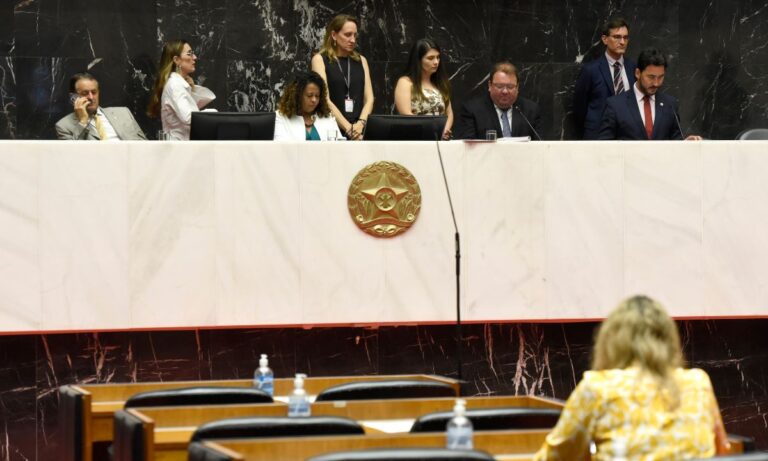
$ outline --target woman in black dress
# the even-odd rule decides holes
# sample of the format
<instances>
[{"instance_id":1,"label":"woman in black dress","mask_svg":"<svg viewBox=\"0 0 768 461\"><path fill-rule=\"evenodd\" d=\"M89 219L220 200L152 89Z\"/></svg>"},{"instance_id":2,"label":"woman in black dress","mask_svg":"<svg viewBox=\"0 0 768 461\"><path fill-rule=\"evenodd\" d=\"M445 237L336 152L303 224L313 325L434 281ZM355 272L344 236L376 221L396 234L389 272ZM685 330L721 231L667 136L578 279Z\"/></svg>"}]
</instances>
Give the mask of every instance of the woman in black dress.
<instances>
[{"instance_id":1,"label":"woman in black dress","mask_svg":"<svg viewBox=\"0 0 768 461\"><path fill-rule=\"evenodd\" d=\"M372 111L374 99L367 59L355 50L357 39L357 19L352 16L342 14L337 16L328 24L323 44L319 52L312 57L311 69L319 74L327 83L329 96L329 106L342 132L350 140L361 140L368 116Z\"/></svg>"}]
</instances>

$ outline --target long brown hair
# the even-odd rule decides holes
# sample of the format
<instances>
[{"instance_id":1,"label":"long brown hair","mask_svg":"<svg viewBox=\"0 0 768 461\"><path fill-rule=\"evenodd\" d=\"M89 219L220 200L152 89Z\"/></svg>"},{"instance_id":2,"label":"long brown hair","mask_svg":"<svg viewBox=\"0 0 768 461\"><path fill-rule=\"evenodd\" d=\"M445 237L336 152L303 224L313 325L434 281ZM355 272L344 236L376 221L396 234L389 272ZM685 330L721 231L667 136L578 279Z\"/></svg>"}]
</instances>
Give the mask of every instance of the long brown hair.
<instances>
[{"instance_id":1,"label":"long brown hair","mask_svg":"<svg viewBox=\"0 0 768 461\"><path fill-rule=\"evenodd\" d=\"M301 115L301 100L304 90L310 84L316 84L320 90L319 101L314 113L321 117L327 117L330 113L327 97L327 89L324 81L320 75L313 71L306 72L298 72L295 77L285 88L281 96L278 107L278 111L287 117L292 117L295 115Z\"/></svg>"},{"instance_id":2,"label":"long brown hair","mask_svg":"<svg viewBox=\"0 0 768 461\"><path fill-rule=\"evenodd\" d=\"M338 33L347 22L353 22L359 29L359 24L357 18L353 16L344 14L339 14L332 19L327 25L324 39L319 54L327 56L331 62L337 61L338 57L335 48L334 40L331 33L335 32ZM355 50L353 50L349 57L356 61L360 61L360 54Z\"/></svg>"},{"instance_id":3,"label":"long brown hair","mask_svg":"<svg viewBox=\"0 0 768 461\"><path fill-rule=\"evenodd\" d=\"M160 116L160 111L161 99L164 87L169 77L175 66L173 58L181 55L184 46L189 44L186 40L180 39L165 42L158 67L158 73L153 88L147 110L147 115L152 118L156 118Z\"/></svg>"},{"instance_id":4,"label":"long brown hair","mask_svg":"<svg viewBox=\"0 0 768 461\"><path fill-rule=\"evenodd\" d=\"M411 50L406 68L403 75L409 77L412 83L411 94L411 98L422 101L425 99L422 89L422 73L423 71L421 61L426 54L432 49L436 50L442 58L441 48L432 39L424 38L415 42ZM451 88L449 79L441 58L437 71L430 76L430 80L442 96L447 108L451 98Z\"/></svg>"}]
</instances>

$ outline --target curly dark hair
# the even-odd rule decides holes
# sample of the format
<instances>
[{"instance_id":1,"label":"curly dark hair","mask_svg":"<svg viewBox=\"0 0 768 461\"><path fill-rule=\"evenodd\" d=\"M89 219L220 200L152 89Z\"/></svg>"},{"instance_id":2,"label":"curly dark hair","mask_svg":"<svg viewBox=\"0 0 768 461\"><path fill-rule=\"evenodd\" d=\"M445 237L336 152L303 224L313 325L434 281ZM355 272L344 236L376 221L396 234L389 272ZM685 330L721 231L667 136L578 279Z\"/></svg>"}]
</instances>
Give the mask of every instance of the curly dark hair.
<instances>
[{"instance_id":1,"label":"curly dark hair","mask_svg":"<svg viewBox=\"0 0 768 461\"><path fill-rule=\"evenodd\" d=\"M315 84L320 90L320 95L318 104L313 114L322 117L326 117L331 114L328 104L328 92L325 82L319 74L313 71L297 72L292 81L286 85L280 99L278 106L278 111L286 117L291 117L301 114L301 99L306 87L310 84Z\"/></svg>"}]
</instances>

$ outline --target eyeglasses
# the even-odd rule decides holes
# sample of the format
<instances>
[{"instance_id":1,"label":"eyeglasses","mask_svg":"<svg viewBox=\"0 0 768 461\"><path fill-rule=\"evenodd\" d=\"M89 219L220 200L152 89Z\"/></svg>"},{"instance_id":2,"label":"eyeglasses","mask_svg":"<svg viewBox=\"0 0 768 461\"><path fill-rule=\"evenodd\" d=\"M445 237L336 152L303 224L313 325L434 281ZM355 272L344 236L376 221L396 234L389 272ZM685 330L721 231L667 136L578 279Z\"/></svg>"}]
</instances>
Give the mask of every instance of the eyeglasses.
<instances>
[{"instance_id":1,"label":"eyeglasses","mask_svg":"<svg viewBox=\"0 0 768 461\"><path fill-rule=\"evenodd\" d=\"M519 88L517 84L506 84L492 83L492 85L496 90L501 91L505 90L510 91L514 91Z\"/></svg>"},{"instance_id":2,"label":"eyeglasses","mask_svg":"<svg viewBox=\"0 0 768 461\"><path fill-rule=\"evenodd\" d=\"M615 34L617 35L609 35L611 36L609 37L618 42L619 41L629 41L629 35L621 35Z\"/></svg>"},{"instance_id":3,"label":"eyeglasses","mask_svg":"<svg viewBox=\"0 0 768 461\"><path fill-rule=\"evenodd\" d=\"M191 50L185 53L181 53L184 55L191 57L196 56L195 52Z\"/></svg>"}]
</instances>

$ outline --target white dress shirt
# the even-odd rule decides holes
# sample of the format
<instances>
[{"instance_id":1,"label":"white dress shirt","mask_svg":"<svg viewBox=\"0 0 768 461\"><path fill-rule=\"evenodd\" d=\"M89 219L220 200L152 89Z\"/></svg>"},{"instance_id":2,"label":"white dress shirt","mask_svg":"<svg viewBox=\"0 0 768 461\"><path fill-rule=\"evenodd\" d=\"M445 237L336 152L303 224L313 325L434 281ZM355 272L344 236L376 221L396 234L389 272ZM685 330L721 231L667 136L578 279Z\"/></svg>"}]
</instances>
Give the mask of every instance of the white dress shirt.
<instances>
[{"instance_id":1,"label":"white dress shirt","mask_svg":"<svg viewBox=\"0 0 768 461\"><path fill-rule=\"evenodd\" d=\"M161 99L161 118L164 131L170 134L171 140L189 140L190 134L191 114L203 107L216 97L211 91L204 87L197 85L193 89L187 81L176 72L172 72L169 77L164 87Z\"/></svg>"}]
</instances>

